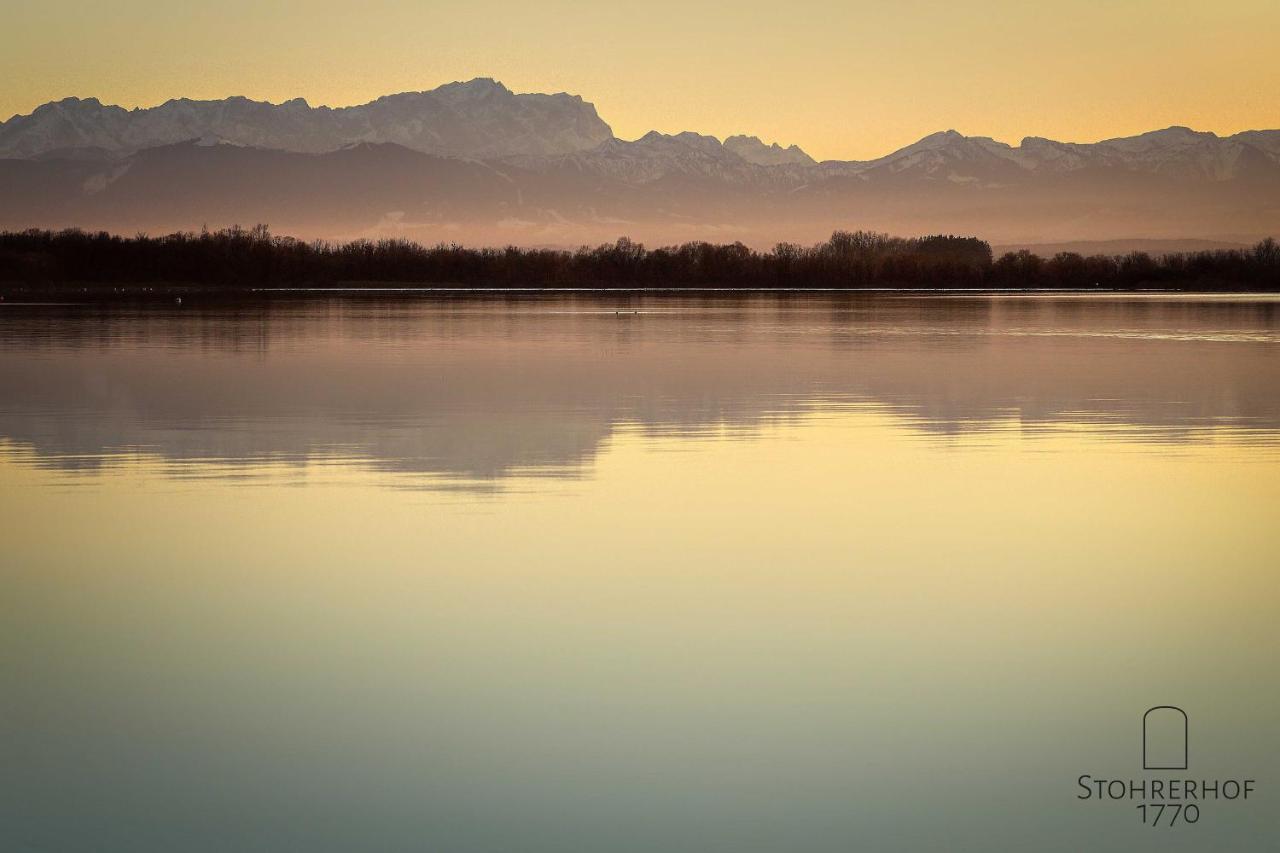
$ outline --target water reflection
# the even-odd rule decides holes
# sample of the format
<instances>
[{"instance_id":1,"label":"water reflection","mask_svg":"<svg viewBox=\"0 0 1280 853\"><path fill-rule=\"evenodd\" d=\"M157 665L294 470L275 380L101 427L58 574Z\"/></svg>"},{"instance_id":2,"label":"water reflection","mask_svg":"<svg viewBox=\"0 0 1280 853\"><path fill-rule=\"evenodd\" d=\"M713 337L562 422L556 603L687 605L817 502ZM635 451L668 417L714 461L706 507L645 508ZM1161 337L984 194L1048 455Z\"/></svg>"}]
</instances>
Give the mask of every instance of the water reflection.
<instances>
[{"instance_id":1,"label":"water reflection","mask_svg":"<svg viewBox=\"0 0 1280 853\"><path fill-rule=\"evenodd\" d=\"M1269 300L860 298L719 300L345 301L197 308L0 307L0 850L115 853L612 851L701 853L965 850L1250 851L1273 834L1270 801L1280 753L1276 564L1280 565L1277 318ZM1206 806L1200 825L1176 832L1141 826L1129 803L1091 807L1074 800L1079 773L1123 779L1141 773L1140 713L1164 702L1187 708L1194 723L1194 777L1258 778L1263 792L1255 803Z\"/></svg>"},{"instance_id":2,"label":"water reflection","mask_svg":"<svg viewBox=\"0 0 1280 853\"><path fill-rule=\"evenodd\" d=\"M377 470L429 475L422 483L495 483L512 474L576 477L588 471L602 445L621 428L653 436L689 436L723 430L742 435L769 424L824 416L861 407L889 413L918 437L939 440L987 431L1015 431L1024 438L1061 430L1084 430L1105 438L1170 445L1207 440L1274 442L1280 418L1280 302L1268 297L753 297L738 298L368 299L219 306L5 306L0 315L0 452L19 462L85 472L145 455L159 457L174 476L239 476L261 464L356 464Z\"/></svg>"}]
</instances>

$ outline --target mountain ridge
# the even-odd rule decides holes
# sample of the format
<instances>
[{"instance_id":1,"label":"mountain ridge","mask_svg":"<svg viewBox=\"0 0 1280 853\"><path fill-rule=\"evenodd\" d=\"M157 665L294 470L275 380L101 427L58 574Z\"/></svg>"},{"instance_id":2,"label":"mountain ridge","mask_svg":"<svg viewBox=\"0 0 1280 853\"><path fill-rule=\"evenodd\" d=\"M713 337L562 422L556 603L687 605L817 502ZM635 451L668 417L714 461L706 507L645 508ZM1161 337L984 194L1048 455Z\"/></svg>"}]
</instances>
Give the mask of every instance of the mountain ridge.
<instances>
[{"instance_id":1,"label":"mountain ridge","mask_svg":"<svg viewBox=\"0 0 1280 853\"><path fill-rule=\"evenodd\" d=\"M613 136L612 129L599 117L593 105L571 94L516 94L492 78L476 78L470 81L449 83L430 90L385 95L363 104L346 107L311 106L300 97L277 104L236 96L212 100L172 99L153 107L129 109L101 103L97 98L66 98L39 106L31 113L0 122L0 157L30 158L52 150L92 145L121 156L147 148L210 136L230 142L307 153L323 153L357 141L394 142L427 153L483 159L522 153L550 154L592 147Z\"/></svg>"},{"instance_id":2,"label":"mountain ridge","mask_svg":"<svg viewBox=\"0 0 1280 853\"><path fill-rule=\"evenodd\" d=\"M743 134L723 138L687 131L620 140L589 103L576 95L517 94L487 77L420 92L392 94L358 107L312 107L299 98L274 106L240 97L205 103L179 99L145 111L106 106L96 99L64 99L0 125L0 226L172 230L260 222L307 237L406 235L428 242L434 239L564 245L628 235L649 241L742 240L752 245L821 239L837 228L874 228L904 234L964 231L1000 243L1086 240L1216 238L1246 241L1280 232L1280 130L1255 130L1224 136L1177 126L1093 143L1070 143L1029 136L1016 145L944 129L874 160L817 162L801 149ZM154 136L174 138L161 144L129 148Z\"/></svg>"},{"instance_id":3,"label":"mountain ridge","mask_svg":"<svg viewBox=\"0 0 1280 853\"><path fill-rule=\"evenodd\" d=\"M1176 168L1198 168L1218 174L1229 173L1238 147L1248 145L1280 163L1280 130L1249 130L1225 136L1180 125L1090 143L1068 142L1027 135L1016 146L987 137L962 135L953 129L936 132L894 151L870 160L815 160L796 144L763 143L758 137L741 133L719 138L689 131L667 135L652 131L635 140L620 140L588 100L570 93L516 93L491 77L446 83L433 89L386 94L363 104L339 107L312 106L301 96L275 104L239 96L207 100L175 98L155 106L128 108L103 103L97 97L70 97L40 105L31 112L0 122L0 157L28 159L99 150L106 156L124 156L151 147L201 138L303 153L323 153L357 142L393 142L424 153L472 159L553 158L593 151L609 143L651 147L655 139L700 140L704 156L717 147L754 167L822 167L829 173L855 174L880 168L943 167L946 160L977 160L988 154L1027 169L1066 170L1119 161L1132 168L1167 168L1165 160L1177 161Z\"/></svg>"}]
</instances>

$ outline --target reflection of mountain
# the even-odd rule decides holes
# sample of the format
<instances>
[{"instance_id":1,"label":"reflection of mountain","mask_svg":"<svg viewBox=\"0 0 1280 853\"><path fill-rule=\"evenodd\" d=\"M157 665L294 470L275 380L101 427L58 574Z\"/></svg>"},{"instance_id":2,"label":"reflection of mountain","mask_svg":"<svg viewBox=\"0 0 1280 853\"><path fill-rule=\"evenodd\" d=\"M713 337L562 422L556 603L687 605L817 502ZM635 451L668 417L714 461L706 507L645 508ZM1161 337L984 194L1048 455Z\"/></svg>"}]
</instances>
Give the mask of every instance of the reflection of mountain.
<instances>
[{"instance_id":1,"label":"reflection of mountain","mask_svg":"<svg viewBox=\"0 0 1280 853\"><path fill-rule=\"evenodd\" d=\"M1084 145L1029 137L1017 145L941 131L876 160L815 162L803 151L740 134L723 140L691 132L618 140L589 103L574 95L514 94L495 81L481 79L340 109L312 108L300 99L276 105L235 98L218 101L179 100L133 112L89 100L66 99L0 124L0 227L65 226L158 231L266 222L277 232L310 238L399 233L419 240L568 245L611 240L622 234L651 243L703 239L770 245L777 240L817 241L836 228L869 228L904 234L969 232L999 244L1128 238L1257 237L1280 230L1280 130L1247 131L1226 138L1178 127Z\"/></svg>"},{"instance_id":2,"label":"reflection of mountain","mask_svg":"<svg viewBox=\"0 0 1280 853\"><path fill-rule=\"evenodd\" d=\"M1280 303L1143 298L986 300L847 297L822 301L767 298L638 303L636 315L614 316L614 303L571 300L522 302L367 302L287 304L253 310L120 310L9 306L0 317L0 439L32 447L43 464L79 468L136 448L176 461L296 461L332 454L378 468L491 479L520 469L572 474L621 424L681 435L721 427L746 429L855 402L882 407L929 436L1019 425L1025 431L1073 424L1156 442L1193 440L1215 426L1245 436L1255 429L1271 441L1280 424Z\"/></svg>"}]
</instances>

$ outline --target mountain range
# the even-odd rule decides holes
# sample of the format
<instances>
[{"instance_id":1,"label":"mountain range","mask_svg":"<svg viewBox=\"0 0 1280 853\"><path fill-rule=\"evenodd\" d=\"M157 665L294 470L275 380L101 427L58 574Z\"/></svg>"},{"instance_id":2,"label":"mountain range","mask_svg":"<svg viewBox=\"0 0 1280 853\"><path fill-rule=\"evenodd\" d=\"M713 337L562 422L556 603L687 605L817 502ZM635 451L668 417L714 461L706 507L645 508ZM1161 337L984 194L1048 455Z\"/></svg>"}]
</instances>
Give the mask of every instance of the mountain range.
<instances>
[{"instance_id":1,"label":"mountain range","mask_svg":"<svg viewBox=\"0 0 1280 853\"><path fill-rule=\"evenodd\" d=\"M649 133L636 140L619 140L590 103L573 94L519 94L484 78L342 108L312 107L300 98L276 105L237 97L212 101L173 100L153 108L128 110L91 99L66 98L0 123L0 227L79 227L159 231L266 222L277 232L324 238L394 235L433 241L569 245L627 236L652 242L741 240L754 245L824 239L834 228L867 228L898 233L965 232L1000 243L1190 238L1247 239L1280 232L1280 130L1255 130L1224 137L1179 126L1085 145L1030 137L1015 146L947 129L873 161L816 161L795 145L766 144L756 137Z\"/></svg>"}]
</instances>

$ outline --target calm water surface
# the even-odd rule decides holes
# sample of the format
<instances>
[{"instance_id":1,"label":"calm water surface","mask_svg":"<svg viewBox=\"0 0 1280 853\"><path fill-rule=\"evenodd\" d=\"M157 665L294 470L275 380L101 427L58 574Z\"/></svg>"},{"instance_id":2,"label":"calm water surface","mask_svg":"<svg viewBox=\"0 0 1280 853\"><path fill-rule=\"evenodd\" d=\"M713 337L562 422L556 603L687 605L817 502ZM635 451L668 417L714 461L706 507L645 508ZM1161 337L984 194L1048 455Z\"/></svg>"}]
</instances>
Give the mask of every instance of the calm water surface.
<instances>
[{"instance_id":1,"label":"calm water surface","mask_svg":"<svg viewBox=\"0 0 1280 853\"><path fill-rule=\"evenodd\" d=\"M1280 301L1266 297L753 297L736 299L345 300L231 306L0 306L0 849L7 851L452 851L1255 850L1280 847L1280 675ZM1142 779L1141 713L1160 703L1185 707L1191 720L1191 766L1176 777L1257 779L1250 802L1206 802L1196 826L1145 828L1132 802L1078 802L1077 776Z\"/></svg>"}]
</instances>

